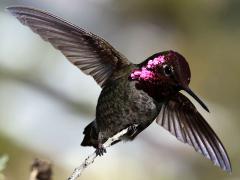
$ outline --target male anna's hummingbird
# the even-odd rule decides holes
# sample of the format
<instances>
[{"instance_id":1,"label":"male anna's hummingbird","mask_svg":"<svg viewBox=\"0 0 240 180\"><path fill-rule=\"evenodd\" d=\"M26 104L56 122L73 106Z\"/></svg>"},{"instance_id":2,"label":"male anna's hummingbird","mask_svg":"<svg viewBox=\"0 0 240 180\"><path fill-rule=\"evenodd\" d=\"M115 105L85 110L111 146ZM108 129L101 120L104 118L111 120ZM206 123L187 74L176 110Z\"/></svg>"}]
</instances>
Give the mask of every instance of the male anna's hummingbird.
<instances>
[{"instance_id":1,"label":"male anna's hummingbird","mask_svg":"<svg viewBox=\"0 0 240 180\"><path fill-rule=\"evenodd\" d=\"M82 142L81 146L94 146L100 156L106 150L101 146L106 140L122 130L129 127L129 131L121 138L127 140L132 140L155 120L160 125L166 129L179 140L194 147L194 149L202 154L224 170L231 172L231 165L227 154L221 142L215 133L188 98L178 91L184 90L194 98L207 112L209 108L190 90L189 85L191 76L189 66L187 62L183 56L173 50L156 53L139 64L134 64L116 50L107 42L103 39L76 26L62 19L48 13L39 10L26 7L9 7L8 10L23 24L28 26L45 40L51 43L54 47L62 52L68 60L88 75L91 75L94 79L102 88L98 101L96 109L96 119L89 124L83 132L85 136Z\"/></svg>"}]
</instances>

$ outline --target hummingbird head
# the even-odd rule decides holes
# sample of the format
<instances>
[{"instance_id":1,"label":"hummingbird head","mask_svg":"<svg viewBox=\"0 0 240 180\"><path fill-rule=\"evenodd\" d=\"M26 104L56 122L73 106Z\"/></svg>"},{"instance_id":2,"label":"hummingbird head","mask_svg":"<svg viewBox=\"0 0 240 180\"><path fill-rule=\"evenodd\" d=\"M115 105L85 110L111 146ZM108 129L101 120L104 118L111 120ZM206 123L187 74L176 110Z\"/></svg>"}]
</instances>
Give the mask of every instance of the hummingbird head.
<instances>
[{"instance_id":1,"label":"hummingbird head","mask_svg":"<svg viewBox=\"0 0 240 180\"><path fill-rule=\"evenodd\" d=\"M139 82L135 85L139 88L142 89L154 97L161 98L166 98L170 96L175 94L181 90L185 91L189 94L207 111L209 111L205 104L197 97L189 87L191 75L190 69L188 64L185 58L180 54L174 51L170 50L171 51L166 51L154 54L145 60L145 61L138 65L139 68L132 71L130 75L130 79Z\"/></svg>"}]
</instances>

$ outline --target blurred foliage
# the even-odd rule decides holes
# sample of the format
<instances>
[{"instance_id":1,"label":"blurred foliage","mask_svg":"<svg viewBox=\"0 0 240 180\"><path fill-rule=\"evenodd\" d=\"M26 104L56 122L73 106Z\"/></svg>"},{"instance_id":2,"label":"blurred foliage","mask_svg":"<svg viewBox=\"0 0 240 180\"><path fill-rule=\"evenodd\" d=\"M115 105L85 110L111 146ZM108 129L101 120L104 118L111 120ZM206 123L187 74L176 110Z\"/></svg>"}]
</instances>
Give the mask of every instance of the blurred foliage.
<instances>
[{"instance_id":1,"label":"blurred foliage","mask_svg":"<svg viewBox=\"0 0 240 180\"><path fill-rule=\"evenodd\" d=\"M2 155L1 157L0 155L0 172L4 170L6 167L7 163L9 159L10 158L6 155Z\"/></svg>"},{"instance_id":2,"label":"blurred foliage","mask_svg":"<svg viewBox=\"0 0 240 180\"><path fill-rule=\"evenodd\" d=\"M240 16L238 8L240 4L239 0L231 0L227 1L221 0L211 0L213 1L204 0L200 1L200 0L193 1L187 0L180 1L174 0L163 1L155 0L140 0L142 1L134 0L130 1L124 0L122 1L114 1L115 4L118 10L123 17L128 17L127 21L146 21L165 26L173 26L178 29L186 33L196 33L205 26L215 27L219 24L227 27L225 23L231 24L231 29L234 27L239 26L238 17Z\"/></svg>"},{"instance_id":3,"label":"blurred foliage","mask_svg":"<svg viewBox=\"0 0 240 180\"><path fill-rule=\"evenodd\" d=\"M236 0L231 0L227 1L221 0L214 0L210 1L206 0L200 1L199 0L195 1L186 0L182 1L172 0L165 1L153 0L148 1L144 0L139 1L137 0L130 1L125 0L121 1L114 1L118 10L124 19L131 22L134 21L142 21L151 22L158 25L160 27L169 30L174 29L174 33L176 33L177 42L176 46L180 48L183 54L187 57L190 62L191 68L194 75L194 86L204 92L204 89L209 89L207 94L208 98L219 103L223 103L234 108L238 108L240 96L240 87L239 83L234 83L239 76L240 68L240 56L238 52L240 39L240 24L239 20L240 16L240 1Z\"/></svg>"},{"instance_id":4,"label":"blurred foliage","mask_svg":"<svg viewBox=\"0 0 240 180\"><path fill-rule=\"evenodd\" d=\"M3 171L6 167L8 160L8 156L7 155L4 155L0 156L0 180L4 180L5 178L4 174L3 176Z\"/></svg>"},{"instance_id":5,"label":"blurred foliage","mask_svg":"<svg viewBox=\"0 0 240 180\"><path fill-rule=\"evenodd\" d=\"M30 174L30 164L31 166L33 160L37 157L41 157L52 160L48 157L43 156L26 149L16 142L12 140L1 134L0 135L0 144L1 150L0 148L0 153L6 153L9 155L5 156L2 156L0 160L0 168L4 168L7 161L7 168L4 169L4 174L7 180L26 179L28 179ZM64 179L61 177L67 177L67 174L65 170L64 170L60 167L54 164L54 171L56 171L59 173L54 176L54 178L59 179ZM8 159L9 156L9 161Z\"/></svg>"}]
</instances>

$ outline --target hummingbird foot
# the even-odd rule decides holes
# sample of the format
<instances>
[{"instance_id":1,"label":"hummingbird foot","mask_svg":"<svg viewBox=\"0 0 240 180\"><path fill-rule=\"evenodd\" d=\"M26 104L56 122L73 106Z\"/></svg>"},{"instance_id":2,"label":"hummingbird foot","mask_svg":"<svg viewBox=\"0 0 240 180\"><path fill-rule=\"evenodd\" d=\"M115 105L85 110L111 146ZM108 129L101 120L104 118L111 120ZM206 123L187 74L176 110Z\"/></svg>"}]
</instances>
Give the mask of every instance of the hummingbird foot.
<instances>
[{"instance_id":1,"label":"hummingbird foot","mask_svg":"<svg viewBox=\"0 0 240 180\"><path fill-rule=\"evenodd\" d=\"M100 145L99 143L98 148L97 147L95 152L97 156L103 156L104 153L106 153L106 150L101 143Z\"/></svg>"},{"instance_id":2,"label":"hummingbird foot","mask_svg":"<svg viewBox=\"0 0 240 180\"><path fill-rule=\"evenodd\" d=\"M136 125L132 125L128 127L128 132L126 133L130 136L134 136L136 134L138 129Z\"/></svg>"}]
</instances>

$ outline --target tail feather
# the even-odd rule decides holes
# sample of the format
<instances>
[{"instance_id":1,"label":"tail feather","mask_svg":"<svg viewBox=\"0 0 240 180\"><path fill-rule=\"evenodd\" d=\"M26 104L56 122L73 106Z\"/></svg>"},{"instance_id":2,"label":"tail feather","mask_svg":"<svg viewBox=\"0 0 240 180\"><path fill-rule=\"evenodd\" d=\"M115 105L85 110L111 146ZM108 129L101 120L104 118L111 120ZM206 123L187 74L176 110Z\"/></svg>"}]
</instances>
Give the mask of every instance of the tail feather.
<instances>
[{"instance_id":1,"label":"tail feather","mask_svg":"<svg viewBox=\"0 0 240 180\"><path fill-rule=\"evenodd\" d=\"M85 135L83 141L82 140L81 146L90 146L97 147L98 145L98 135L96 127L96 123L97 122L93 121L85 127L83 134Z\"/></svg>"}]
</instances>

